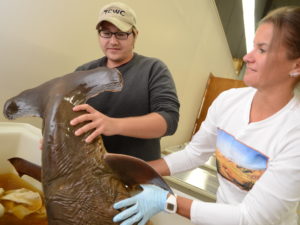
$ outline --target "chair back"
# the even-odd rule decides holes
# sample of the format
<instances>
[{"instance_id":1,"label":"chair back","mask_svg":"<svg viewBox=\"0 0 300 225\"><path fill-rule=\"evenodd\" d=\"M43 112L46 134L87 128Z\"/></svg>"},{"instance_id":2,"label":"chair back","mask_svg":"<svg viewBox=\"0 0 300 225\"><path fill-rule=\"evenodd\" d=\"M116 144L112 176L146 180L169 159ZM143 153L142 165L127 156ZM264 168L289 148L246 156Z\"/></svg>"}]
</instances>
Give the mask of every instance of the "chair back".
<instances>
[{"instance_id":1,"label":"chair back","mask_svg":"<svg viewBox=\"0 0 300 225\"><path fill-rule=\"evenodd\" d=\"M196 119L192 135L193 135L198 131L200 127L202 122L205 120L207 113L208 109L216 97L222 92L229 89L233 88L237 88L244 87L246 86L242 80L240 80L225 78L217 77L210 73L206 86L206 88L203 96L202 101L198 115Z\"/></svg>"}]
</instances>

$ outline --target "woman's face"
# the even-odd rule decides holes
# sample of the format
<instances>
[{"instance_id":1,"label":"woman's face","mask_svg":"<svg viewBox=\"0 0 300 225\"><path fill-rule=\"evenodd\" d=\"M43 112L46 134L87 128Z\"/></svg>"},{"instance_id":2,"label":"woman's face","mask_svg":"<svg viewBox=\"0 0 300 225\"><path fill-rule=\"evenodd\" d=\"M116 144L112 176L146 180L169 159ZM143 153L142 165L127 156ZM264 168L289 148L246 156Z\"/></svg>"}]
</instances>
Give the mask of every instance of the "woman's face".
<instances>
[{"instance_id":1,"label":"woman's face","mask_svg":"<svg viewBox=\"0 0 300 225\"><path fill-rule=\"evenodd\" d=\"M281 41L275 41L271 46L273 35L273 23L263 23L257 29L254 41L254 47L252 51L245 55L243 59L246 63L246 69L244 79L246 85L254 87L258 89L270 89L277 90L286 86L286 85L290 87L293 82L289 74L293 68L296 60L287 60L287 49L281 44Z\"/></svg>"}]
</instances>

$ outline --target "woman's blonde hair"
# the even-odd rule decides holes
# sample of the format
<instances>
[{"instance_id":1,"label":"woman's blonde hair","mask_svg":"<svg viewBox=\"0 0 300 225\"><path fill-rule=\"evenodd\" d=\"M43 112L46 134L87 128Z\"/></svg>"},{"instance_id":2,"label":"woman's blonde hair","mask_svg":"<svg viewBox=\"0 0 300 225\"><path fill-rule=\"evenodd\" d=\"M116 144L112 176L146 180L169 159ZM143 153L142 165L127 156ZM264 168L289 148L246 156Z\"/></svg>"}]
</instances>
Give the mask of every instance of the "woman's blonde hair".
<instances>
[{"instance_id":1,"label":"woman's blonde hair","mask_svg":"<svg viewBox=\"0 0 300 225\"><path fill-rule=\"evenodd\" d=\"M300 7L294 6L285 6L287 7L282 7L274 10L267 14L260 22L260 24L265 23L271 23L274 25L274 29L273 38L272 42L278 42L284 45L287 49L287 58L291 60L296 59L300 57Z\"/></svg>"}]
</instances>

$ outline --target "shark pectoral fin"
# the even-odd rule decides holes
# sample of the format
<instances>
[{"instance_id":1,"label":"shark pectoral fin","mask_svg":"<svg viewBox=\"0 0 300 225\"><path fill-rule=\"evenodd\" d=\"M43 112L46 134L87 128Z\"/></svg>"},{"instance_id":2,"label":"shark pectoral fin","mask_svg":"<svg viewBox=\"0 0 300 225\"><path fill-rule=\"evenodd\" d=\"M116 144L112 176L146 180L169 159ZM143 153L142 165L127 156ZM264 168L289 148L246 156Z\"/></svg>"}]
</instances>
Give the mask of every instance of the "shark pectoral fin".
<instances>
[{"instance_id":1,"label":"shark pectoral fin","mask_svg":"<svg viewBox=\"0 0 300 225\"><path fill-rule=\"evenodd\" d=\"M24 175L27 175L39 181L41 181L41 166L37 165L26 160L21 158L16 157L8 159L11 164L13 165L17 172L20 177Z\"/></svg>"},{"instance_id":2,"label":"shark pectoral fin","mask_svg":"<svg viewBox=\"0 0 300 225\"><path fill-rule=\"evenodd\" d=\"M126 185L145 184L153 184L158 186L168 191L173 194L173 191L160 175L149 165L143 160L131 156L120 154L106 153L104 156L104 160L112 170L112 171L116 173L119 177Z\"/></svg>"}]
</instances>

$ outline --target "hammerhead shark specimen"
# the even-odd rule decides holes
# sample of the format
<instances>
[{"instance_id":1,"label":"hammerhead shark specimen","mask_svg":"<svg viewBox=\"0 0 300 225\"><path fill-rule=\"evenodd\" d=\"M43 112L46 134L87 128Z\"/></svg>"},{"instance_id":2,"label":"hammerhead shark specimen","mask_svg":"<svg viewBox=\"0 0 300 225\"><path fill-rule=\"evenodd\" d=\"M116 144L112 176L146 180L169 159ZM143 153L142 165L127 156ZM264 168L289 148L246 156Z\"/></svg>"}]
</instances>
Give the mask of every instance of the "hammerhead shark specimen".
<instances>
[{"instance_id":1,"label":"hammerhead shark specimen","mask_svg":"<svg viewBox=\"0 0 300 225\"><path fill-rule=\"evenodd\" d=\"M107 225L114 224L111 219L119 212L111 206L117 201L129 197L132 190L138 190L138 183L150 183L158 185L172 192L170 188L158 174L145 162L130 156L111 154L107 153L104 147L101 136L91 143L85 143L85 139L90 133L76 137L73 132L79 127L70 125L70 120L84 113L71 110L75 105L84 104L88 99L105 91L117 92L122 90L123 83L121 73L116 69L100 67L93 70L76 72L48 81L34 88L23 91L18 95L6 101L3 112L7 119L13 119L25 116L35 116L43 118L43 143L41 172L37 167L31 165L21 159L10 159L11 163L14 164L19 174L32 173L37 179L41 179L42 183L49 225Z\"/></svg>"}]
</instances>

